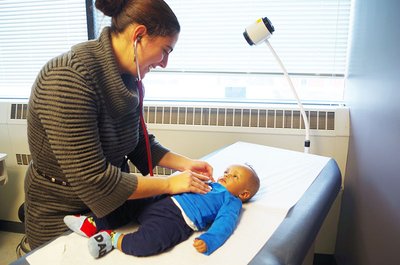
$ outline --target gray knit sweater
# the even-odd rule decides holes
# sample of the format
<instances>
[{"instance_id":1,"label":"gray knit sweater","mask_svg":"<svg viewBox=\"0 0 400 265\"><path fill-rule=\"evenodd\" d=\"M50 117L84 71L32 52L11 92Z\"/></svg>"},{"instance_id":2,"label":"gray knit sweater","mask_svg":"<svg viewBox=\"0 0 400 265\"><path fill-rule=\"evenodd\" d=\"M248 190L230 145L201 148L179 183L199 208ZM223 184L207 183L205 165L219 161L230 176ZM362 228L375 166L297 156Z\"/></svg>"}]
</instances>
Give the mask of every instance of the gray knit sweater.
<instances>
[{"instance_id":1,"label":"gray knit sweater","mask_svg":"<svg viewBox=\"0 0 400 265\"><path fill-rule=\"evenodd\" d=\"M26 226L28 238L31 246L35 247L66 230L61 218L67 214L90 210L100 218L117 208L133 193L137 186L137 176L121 172L120 168L126 155L144 175L148 173L145 144L139 120L139 103L136 83L133 76L119 74L115 59L111 47L109 28L105 28L98 40L89 41L75 46L68 52L48 62L42 69L33 85L28 107L28 139L33 163L28 168L25 181L26 209ZM155 166L168 150L155 141L154 137L150 135L153 162ZM72 186L63 186L48 182L41 173L68 182Z\"/></svg>"}]
</instances>

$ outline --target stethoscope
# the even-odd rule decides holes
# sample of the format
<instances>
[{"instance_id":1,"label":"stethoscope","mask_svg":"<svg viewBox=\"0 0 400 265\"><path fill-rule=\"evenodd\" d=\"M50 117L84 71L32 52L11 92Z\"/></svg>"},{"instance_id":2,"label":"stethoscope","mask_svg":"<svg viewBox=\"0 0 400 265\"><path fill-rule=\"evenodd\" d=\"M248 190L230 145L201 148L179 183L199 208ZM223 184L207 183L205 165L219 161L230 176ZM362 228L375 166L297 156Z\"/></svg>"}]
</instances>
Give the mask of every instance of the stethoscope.
<instances>
[{"instance_id":1,"label":"stethoscope","mask_svg":"<svg viewBox=\"0 0 400 265\"><path fill-rule=\"evenodd\" d=\"M145 121L144 120L144 109L143 104L144 94L144 90L141 78L139 66L139 62L137 54L137 42L141 40L141 36L139 36L135 39L134 44L134 60L136 64L137 74L137 81L139 97L139 107L141 111L140 114L140 121L143 132L143 133L145 140L147 158L147 162L150 176L154 176L153 172L152 159L150 145L148 133Z\"/></svg>"}]
</instances>

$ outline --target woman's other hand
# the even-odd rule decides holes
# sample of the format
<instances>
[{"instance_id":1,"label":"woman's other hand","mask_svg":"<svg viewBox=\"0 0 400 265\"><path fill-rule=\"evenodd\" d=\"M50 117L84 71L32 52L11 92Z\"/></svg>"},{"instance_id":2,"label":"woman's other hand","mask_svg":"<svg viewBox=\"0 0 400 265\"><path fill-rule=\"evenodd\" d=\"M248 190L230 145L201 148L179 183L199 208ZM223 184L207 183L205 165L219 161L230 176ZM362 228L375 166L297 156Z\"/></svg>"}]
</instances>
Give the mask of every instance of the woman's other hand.
<instances>
[{"instance_id":1,"label":"woman's other hand","mask_svg":"<svg viewBox=\"0 0 400 265\"><path fill-rule=\"evenodd\" d=\"M210 191L209 185L205 182L209 180L209 177L205 175L191 171L192 170L184 170L186 171L176 174L172 175L167 178L168 182L168 186L169 194L175 194L187 192L191 192L195 193L204 194Z\"/></svg>"},{"instance_id":2,"label":"woman's other hand","mask_svg":"<svg viewBox=\"0 0 400 265\"><path fill-rule=\"evenodd\" d=\"M214 182L213 175L213 170L212 166L208 163L204 161L191 159L187 157L171 152L167 152L164 156L160 161L158 165L164 167L172 169L183 172L186 170L192 171L207 177L206 181L210 180Z\"/></svg>"},{"instance_id":3,"label":"woman's other hand","mask_svg":"<svg viewBox=\"0 0 400 265\"><path fill-rule=\"evenodd\" d=\"M197 173L201 174L208 177L209 179L210 180L214 182L213 175L213 170L212 166L208 163L204 161L198 160L191 160L189 164L188 162L188 166L186 169L190 170Z\"/></svg>"}]
</instances>

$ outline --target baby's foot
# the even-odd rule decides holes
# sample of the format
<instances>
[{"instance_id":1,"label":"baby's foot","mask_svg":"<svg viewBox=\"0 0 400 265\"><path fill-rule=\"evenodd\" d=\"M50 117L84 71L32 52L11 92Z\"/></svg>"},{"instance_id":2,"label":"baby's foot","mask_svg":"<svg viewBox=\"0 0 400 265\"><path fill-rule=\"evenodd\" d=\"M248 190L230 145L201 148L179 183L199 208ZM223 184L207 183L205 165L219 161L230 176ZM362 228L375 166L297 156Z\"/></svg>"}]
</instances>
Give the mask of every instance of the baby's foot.
<instances>
[{"instance_id":1,"label":"baby's foot","mask_svg":"<svg viewBox=\"0 0 400 265\"><path fill-rule=\"evenodd\" d=\"M85 237L90 237L94 235L97 231L96 225L92 217L88 217L81 215L68 215L64 217L64 222L68 227L70 229L74 232Z\"/></svg>"},{"instance_id":2,"label":"baby's foot","mask_svg":"<svg viewBox=\"0 0 400 265\"><path fill-rule=\"evenodd\" d=\"M98 233L89 238L88 245L89 253L95 258L99 258L104 256L112 250L113 250L112 239L111 234L107 231L102 231Z\"/></svg>"}]
</instances>

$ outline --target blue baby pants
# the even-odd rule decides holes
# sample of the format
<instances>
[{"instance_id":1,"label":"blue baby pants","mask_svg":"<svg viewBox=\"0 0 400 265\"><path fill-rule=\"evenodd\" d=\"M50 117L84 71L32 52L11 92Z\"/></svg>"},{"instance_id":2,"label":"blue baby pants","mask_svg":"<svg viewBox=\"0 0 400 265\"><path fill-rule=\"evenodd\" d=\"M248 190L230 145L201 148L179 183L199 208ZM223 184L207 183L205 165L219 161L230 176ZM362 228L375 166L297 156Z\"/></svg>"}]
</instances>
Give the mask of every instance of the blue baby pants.
<instances>
[{"instance_id":1,"label":"blue baby pants","mask_svg":"<svg viewBox=\"0 0 400 265\"><path fill-rule=\"evenodd\" d=\"M122 243L122 251L127 254L137 256L148 256L163 252L169 249L187 239L193 234L193 230L188 226L184 220L180 210L175 204L169 196L159 199L133 200L129 201L112 213L104 218L95 219L98 229L114 229L133 220L139 223L139 228L136 232L125 234Z\"/></svg>"}]
</instances>

